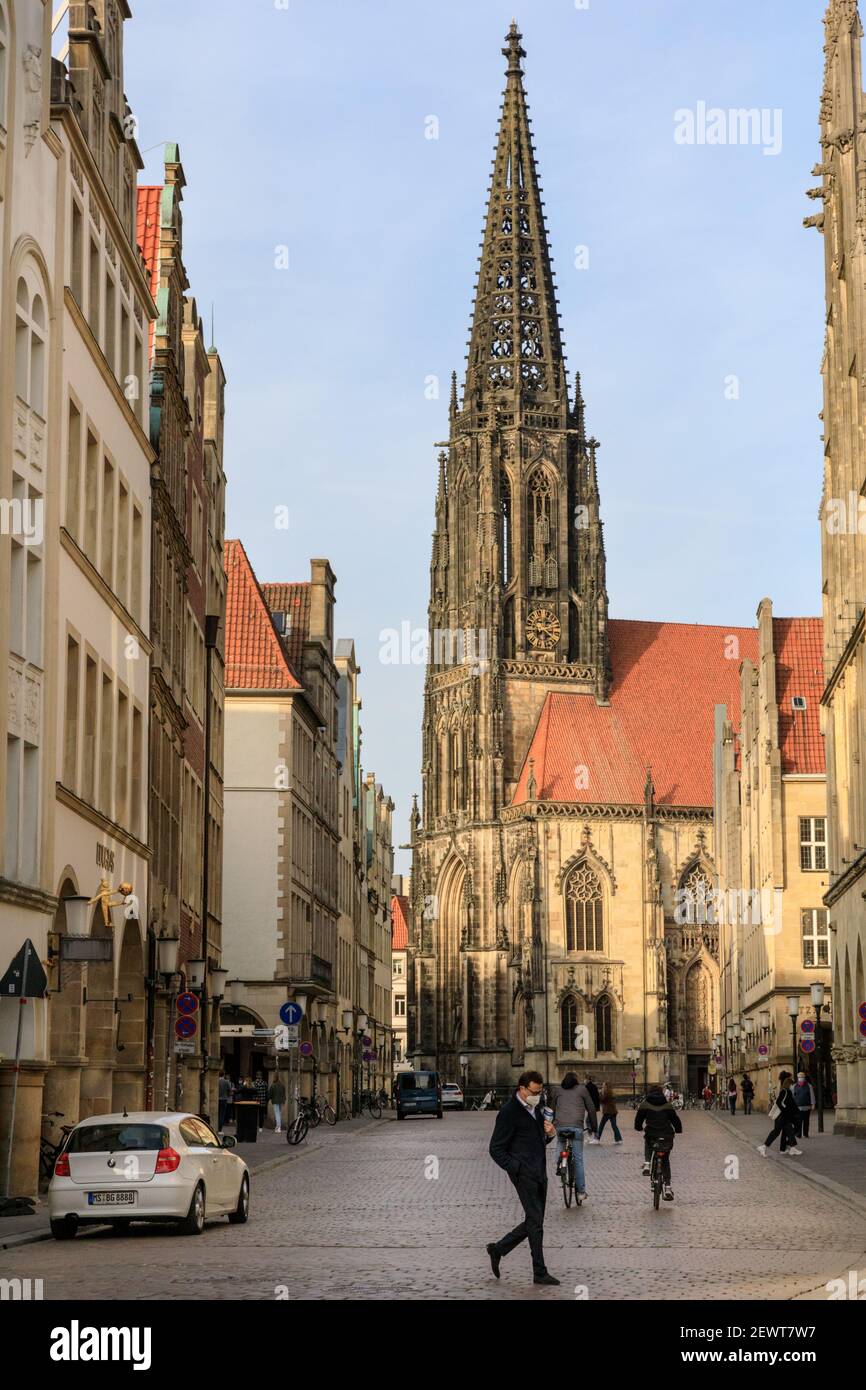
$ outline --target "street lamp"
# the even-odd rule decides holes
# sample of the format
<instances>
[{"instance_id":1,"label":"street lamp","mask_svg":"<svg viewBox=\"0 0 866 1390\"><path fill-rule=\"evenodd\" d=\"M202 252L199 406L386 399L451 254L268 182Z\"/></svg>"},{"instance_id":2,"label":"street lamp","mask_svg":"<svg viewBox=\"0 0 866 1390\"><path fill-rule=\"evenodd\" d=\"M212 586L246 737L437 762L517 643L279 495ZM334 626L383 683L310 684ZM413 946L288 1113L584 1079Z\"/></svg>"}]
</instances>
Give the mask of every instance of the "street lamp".
<instances>
[{"instance_id":1,"label":"street lamp","mask_svg":"<svg viewBox=\"0 0 866 1390\"><path fill-rule=\"evenodd\" d=\"M73 895L62 900L65 912L66 930L68 935L86 935L90 903L86 895Z\"/></svg>"},{"instance_id":2,"label":"street lamp","mask_svg":"<svg viewBox=\"0 0 866 1390\"><path fill-rule=\"evenodd\" d=\"M795 1080L798 1069L798 1054L797 1023L800 1007L800 1000L799 995L792 995L787 996L787 1004L792 1026L793 1070Z\"/></svg>"},{"instance_id":3,"label":"street lamp","mask_svg":"<svg viewBox=\"0 0 866 1390\"><path fill-rule=\"evenodd\" d=\"M195 991L199 991L203 988L206 966L206 961L202 958L191 959L187 963L187 976L189 988Z\"/></svg>"},{"instance_id":4,"label":"street lamp","mask_svg":"<svg viewBox=\"0 0 866 1390\"><path fill-rule=\"evenodd\" d=\"M161 974L169 979L177 972L180 940L177 936L165 934L157 937L157 950L158 968Z\"/></svg>"},{"instance_id":5,"label":"street lamp","mask_svg":"<svg viewBox=\"0 0 866 1390\"><path fill-rule=\"evenodd\" d=\"M816 1057L817 1081L818 1133L824 1133L823 1114L823 1033L821 1019L821 1012L824 1002L825 988L822 982L818 981L811 984L811 998L816 1016L816 1037L815 1041Z\"/></svg>"}]
</instances>

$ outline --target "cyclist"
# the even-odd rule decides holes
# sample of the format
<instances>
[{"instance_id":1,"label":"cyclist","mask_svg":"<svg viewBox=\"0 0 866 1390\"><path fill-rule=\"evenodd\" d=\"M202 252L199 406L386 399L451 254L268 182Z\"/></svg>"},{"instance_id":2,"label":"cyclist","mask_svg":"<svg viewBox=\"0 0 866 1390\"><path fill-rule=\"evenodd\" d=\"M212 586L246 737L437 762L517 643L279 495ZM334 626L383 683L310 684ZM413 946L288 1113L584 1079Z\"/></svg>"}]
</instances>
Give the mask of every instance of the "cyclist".
<instances>
[{"instance_id":1,"label":"cyclist","mask_svg":"<svg viewBox=\"0 0 866 1390\"><path fill-rule=\"evenodd\" d=\"M583 1144L585 1124L588 1120L590 1131L595 1137L597 1128L596 1107L587 1086L580 1084L575 1072L568 1072L552 1097L555 1125L560 1141L568 1135L572 1136L575 1171L575 1187L580 1199L586 1199ZM559 1175L561 1160L557 1161L557 1175Z\"/></svg>"},{"instance_id":2,"label":"cyclist","mask_svg":"<svg viewBox=\"0 0 866 1390\"><path fill-rule=\"evenodd\" d=\"M678 1113L668 1100L659 1084L652 1084L636 1112L634 1128L639 1131L644 1130L645 1142L645 1159L642 1170L642 1176L650 1176L653 1142L662 1140L672 1149L674 1133L682 1133L682 1123ZM662 1175L664 1200L671 1202L674 1198L671 1181L670 1151L664 1153Z\"/></svg>"}]
</instances>

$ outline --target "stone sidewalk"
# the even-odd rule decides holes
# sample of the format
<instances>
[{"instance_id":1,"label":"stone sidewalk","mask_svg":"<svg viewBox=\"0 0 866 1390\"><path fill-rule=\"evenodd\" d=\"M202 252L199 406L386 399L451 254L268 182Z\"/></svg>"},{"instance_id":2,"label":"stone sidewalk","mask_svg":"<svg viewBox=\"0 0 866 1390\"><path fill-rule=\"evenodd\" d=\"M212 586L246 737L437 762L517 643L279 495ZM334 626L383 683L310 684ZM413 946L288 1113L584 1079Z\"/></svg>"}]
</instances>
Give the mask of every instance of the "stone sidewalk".
<instances>
[{"instance_id":1,"label":"stone sidewalk","mask_svg":"<svg viewBox=\"0 0 866 1390\"><path fill-rule=\"evenodd\" d=\"M813 1184L848 1200L859 1211L866 1212L866 1141L832 1134L833 1114L832 1110L824 1115L825 1133L819 1134L817 1130L817 1115L813 1111L810 1121L810 1136L797 1141L803 1157L789 1157L780 1153L778 1138L768 1151L767 1162L779 1162ZM739 1112L735 1116L716 1110L710 1114L717 1123L755 1148L765 1140L773 1125L765 1113L756 1113L746 1116Z\"/></svg>"},{"instance_id":2,"label":"stone sidewalk","mask_svg":"<svg viewBox=\"0 0 866 1390\"><path fill-rule=\"evenodd\" d=\"M287 1145L285 1130L279 1135L270 1126L261 1131L255 1144L244 1143L237 1146L237 1151L244 1159L252 1172L263 1172L289 1162L311 1148L327 1147L343 1136L363 1130L369 1125L381 1123L363 1115L330 1127L324 1123L311 1130L300 1146ZM41 1192L32 1215L8 1217L0 1220L0 1251L51 1238L46 1194ZM226 1134L234 1134L234 1124L228 1124Z\"/></svg>"}]
</instances>

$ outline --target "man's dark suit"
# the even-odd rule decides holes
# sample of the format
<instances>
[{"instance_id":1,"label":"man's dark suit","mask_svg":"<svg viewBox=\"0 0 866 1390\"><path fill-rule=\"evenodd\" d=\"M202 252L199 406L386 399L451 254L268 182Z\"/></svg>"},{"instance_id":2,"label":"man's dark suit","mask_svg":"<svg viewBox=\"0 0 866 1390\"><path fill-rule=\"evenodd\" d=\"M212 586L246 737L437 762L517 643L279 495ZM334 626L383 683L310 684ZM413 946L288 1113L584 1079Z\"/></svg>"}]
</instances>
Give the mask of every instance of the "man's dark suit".
<instances>
[{"instance_id":1,"label":"man's dark suit","mask_svg":"<svg viewBox=\"0 0 866 1390\"><path fill-rule=\"evenodd\" d=\"M489 1147L490 1156L508 1175L514 1185L525 1214L525 1220L495 1244L500 1256L504 1256L528 1237L533 1263L533 1272L536 1277L546 1273L543 1251L543 1224L547 1190L546 1145L551 1139L545 1135L540 1104L532 1115L515 1095L500 1108Z\"/></svg>"}]
</instances>

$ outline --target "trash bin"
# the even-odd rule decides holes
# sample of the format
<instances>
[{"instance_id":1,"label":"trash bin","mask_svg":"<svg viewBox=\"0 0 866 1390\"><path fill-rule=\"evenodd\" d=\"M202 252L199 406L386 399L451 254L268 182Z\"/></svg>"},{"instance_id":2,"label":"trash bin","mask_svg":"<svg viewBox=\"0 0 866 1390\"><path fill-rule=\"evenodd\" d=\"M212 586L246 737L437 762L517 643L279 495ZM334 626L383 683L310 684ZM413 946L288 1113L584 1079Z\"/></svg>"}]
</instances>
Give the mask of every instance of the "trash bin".
<instances>
[{"instance_id":1,"label":"trash bin","mask_svg":"<svg viewBox=\"0 0 866 1390\"><path fill-rule=\"evenodd\" d=\"M257 1143L258 1129L259 1102L254 1087L241 1087L235 1098L236 1132L237 1143Z\"/></svg>"}]
</instances>

